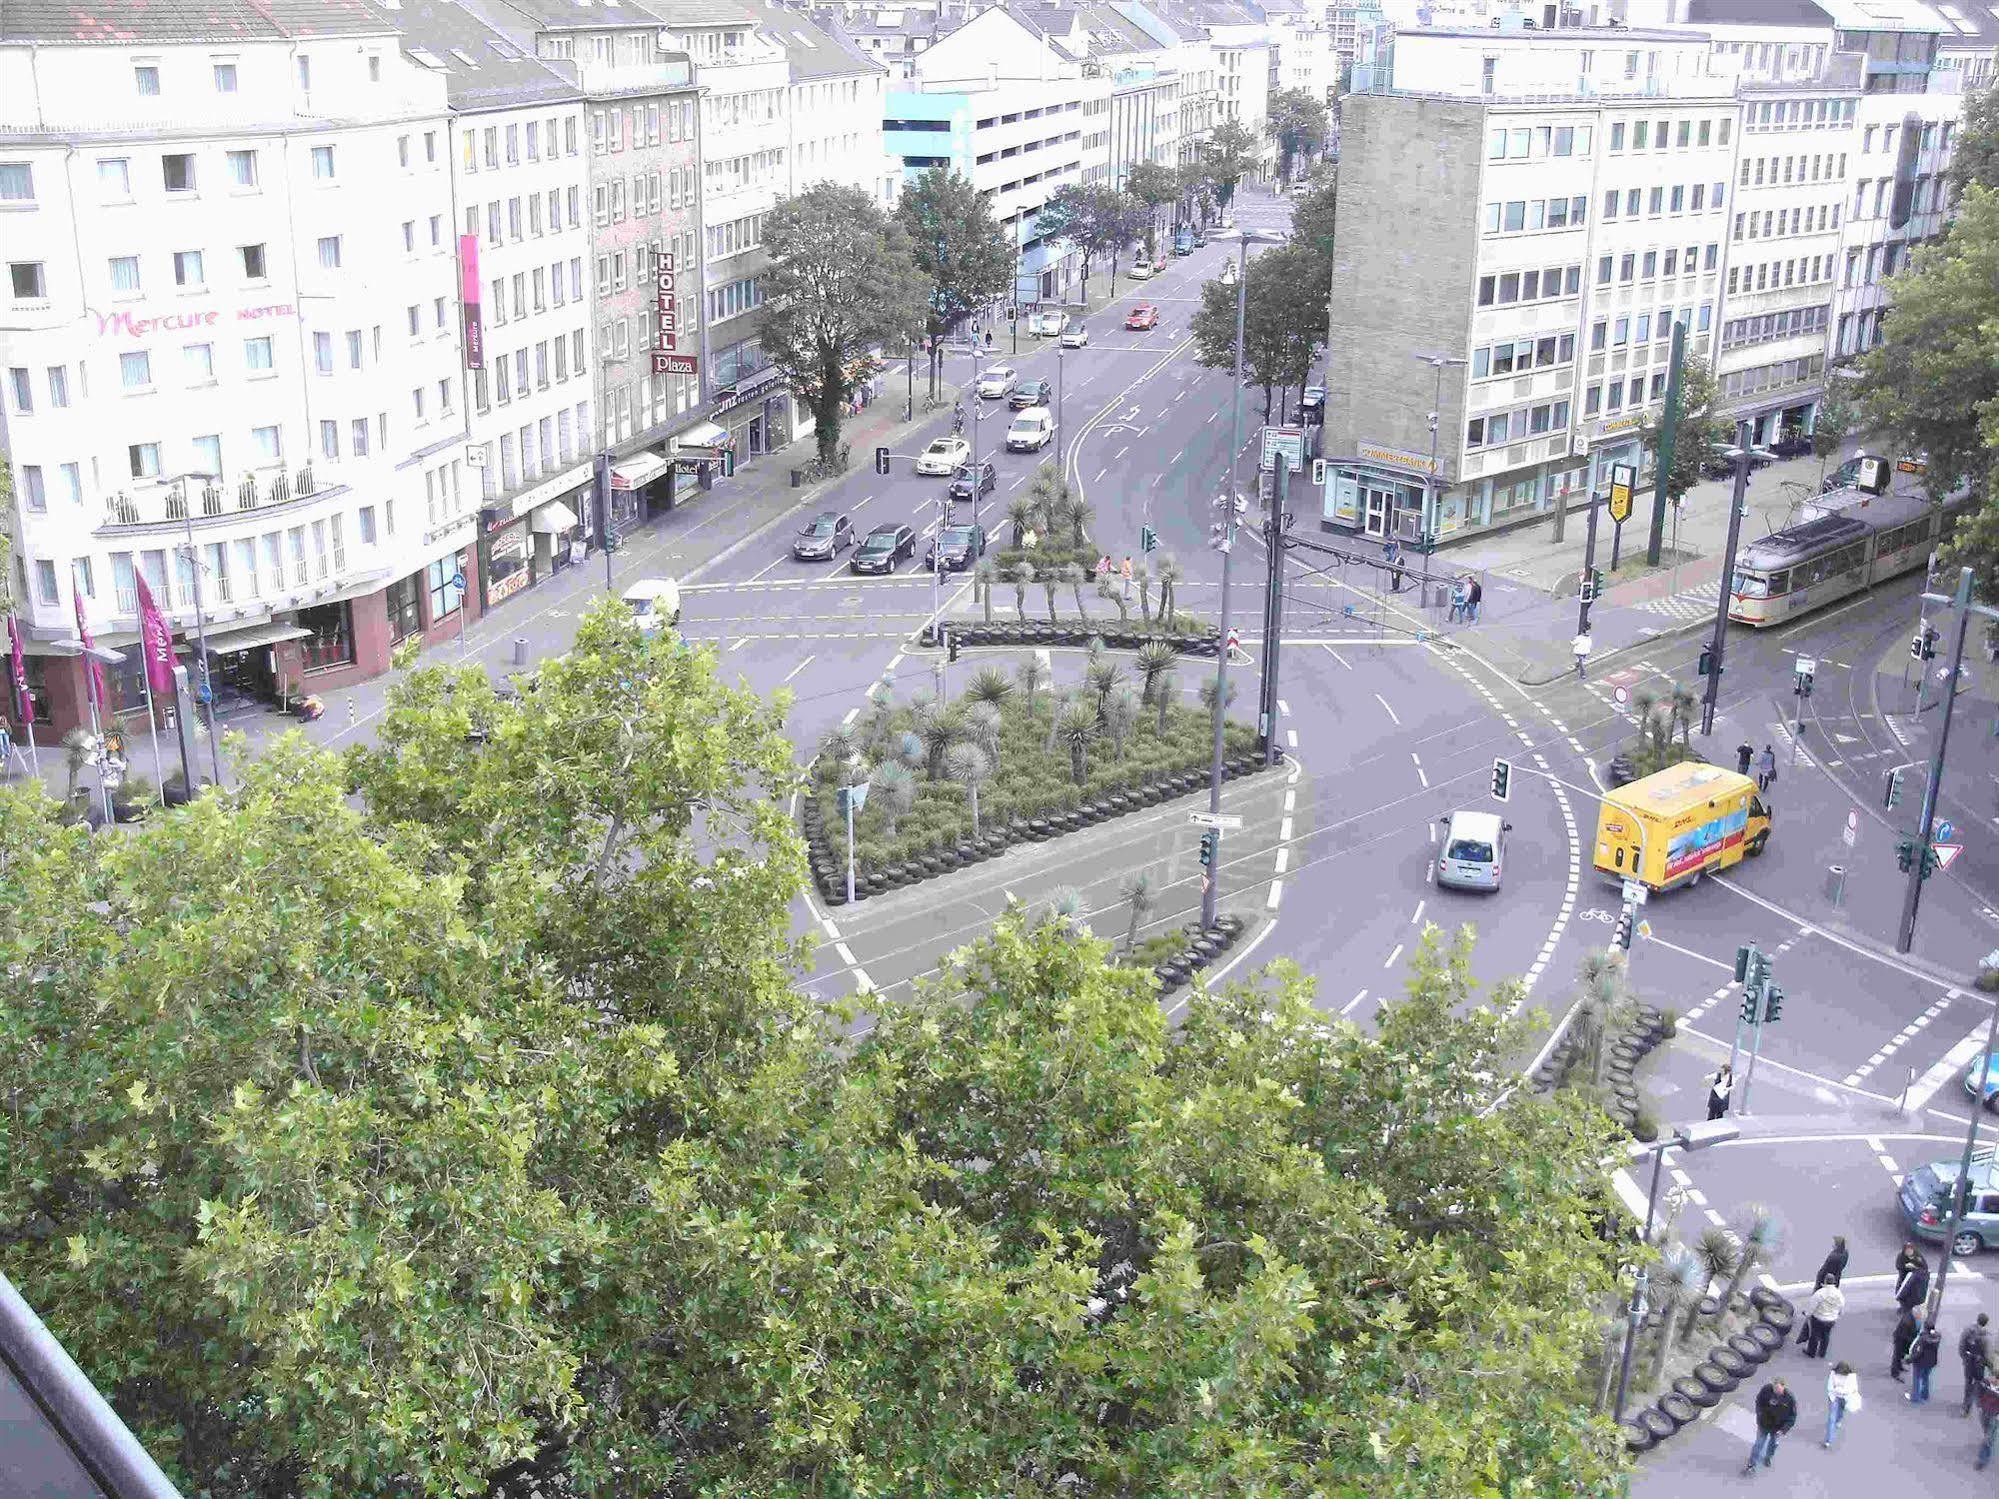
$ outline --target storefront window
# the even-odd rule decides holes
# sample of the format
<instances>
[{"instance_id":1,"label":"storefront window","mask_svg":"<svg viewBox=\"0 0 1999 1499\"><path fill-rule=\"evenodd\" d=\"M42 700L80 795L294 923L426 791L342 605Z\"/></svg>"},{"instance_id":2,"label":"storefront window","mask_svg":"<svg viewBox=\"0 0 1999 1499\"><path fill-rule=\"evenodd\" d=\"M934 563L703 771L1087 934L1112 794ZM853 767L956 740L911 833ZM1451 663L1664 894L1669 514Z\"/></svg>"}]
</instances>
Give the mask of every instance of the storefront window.
<instances>
[{"instance_id":1,"label":"storefront window","mask_svg":"<svg viewBox=\"0 0 1999 1499\"><path fill-rule=\"evenodd\" d=\"M487 540L486 606L490 608L528 586L527 526L524 521L516 520L505 527L491 532Z\"/></svg>"},{"instance_id":2,"label":"storefront window","mask_svg":"<svg viewBox=\"0 0 1999 1499\"><path fill-rule=\"evenodd\" d=\"M420 603L422 574L413 574L390 585L385 591L391 641L398 642L417 633L422 627Z\"/></svg>"},{"instance_id":3,"label":"storefront window","mask_svg":"<svg viewBox=\"0 0 1999 1499\"><path fill-rule=\"evenodd\" d=\"M351 607L347 601L299 609L295 615L298 626L311 632L300 644L305 670L310 671L353 664L355 660Z\"/></svg>"},{"instance_id":4,"label":"storefront window","mask_svg":"<svg viewBox=\"0 0 1999 1499\"><path fill-rule=\"evenodd\" d=\"M427 580L431 617L433 624L456 612L461 606L464 592L456 555L431 562L427 569Z\"/></svg>"}]
</instances>

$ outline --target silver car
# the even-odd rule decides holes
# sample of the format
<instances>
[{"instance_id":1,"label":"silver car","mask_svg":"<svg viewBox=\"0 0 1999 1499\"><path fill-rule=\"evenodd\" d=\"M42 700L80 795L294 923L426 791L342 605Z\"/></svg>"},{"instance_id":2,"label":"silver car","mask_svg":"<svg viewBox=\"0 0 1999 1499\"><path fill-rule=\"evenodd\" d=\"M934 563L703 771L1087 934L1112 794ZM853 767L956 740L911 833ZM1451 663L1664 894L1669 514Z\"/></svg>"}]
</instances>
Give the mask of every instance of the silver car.
<instances>
[{"instance_id":1,"label":"silver car","mask_svg":"<svg viewBox=\"0 0 1999 1499\"><path fill-rule=\"evenodd\" d=\"M1511 826L1492 813L1459 811L1439 820L1445 827L1442 849L1436 867L1436 883L1441 887L1477 890L1497 890L1501 886L1506 839Z\"/></svg>"}]
</instances>

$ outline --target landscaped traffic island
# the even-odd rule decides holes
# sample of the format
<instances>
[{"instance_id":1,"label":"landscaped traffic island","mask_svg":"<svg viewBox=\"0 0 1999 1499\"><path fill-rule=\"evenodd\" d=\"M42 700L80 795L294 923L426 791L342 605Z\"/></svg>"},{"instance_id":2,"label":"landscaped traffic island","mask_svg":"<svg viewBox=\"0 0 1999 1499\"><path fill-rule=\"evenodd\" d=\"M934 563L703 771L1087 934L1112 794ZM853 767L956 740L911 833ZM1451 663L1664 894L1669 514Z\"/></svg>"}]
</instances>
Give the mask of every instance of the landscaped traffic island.
<instances>
[{"instance_id":1,"label":"landscaped traffic island","mask_svg":"<svg viewBox=\"0 0 1999 1499\"><path fill-rule=\"evenodd\" d=\"M815 881L828 901L844 901L847 869L842 787L867 787L853 827L857 899L991 857L1020 842L1041 840L1193 791L1206 782L1211 758L1213 683L1203 682L1201 708L1178 700L1179 653L1166 644L1152 644L1126 660L1114 657L1099 644L1091 650L1078 680L1057 684L1040 658L1024 660L1013 675L991 666L976 673L963 697L943 705L925 692L899 703L882 687L853 726L828 736L815 760L803 815ZM1252 729L1232 722L1225 726L1224 774L1237 776L1262 767Z\"/></svg>"}]
</instances>

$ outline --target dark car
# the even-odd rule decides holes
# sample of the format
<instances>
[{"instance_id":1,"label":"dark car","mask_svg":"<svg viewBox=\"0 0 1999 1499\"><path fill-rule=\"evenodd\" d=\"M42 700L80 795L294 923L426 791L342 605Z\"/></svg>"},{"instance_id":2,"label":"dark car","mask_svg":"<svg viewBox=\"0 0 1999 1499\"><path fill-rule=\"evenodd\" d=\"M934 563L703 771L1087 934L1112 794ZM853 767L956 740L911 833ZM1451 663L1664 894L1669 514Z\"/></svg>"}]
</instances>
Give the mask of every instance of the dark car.
<instances>
[{"instance_id":1,"label":"dark car","mask_svg":"<svg viewBox=\"0 0 1999 1499\"><path fill-rule=\"evenodd\" d=\"M1777 458L1784 459L1806 456L1812 452L1813 441L1810 436L1801 432L1793 432L1785 435L1770 444L1769 451Z\"/></svg>"},{"instance_id":2,"label":"dark car","mask_svg":"<svg viewBox=\"0 0 1999 1499\"><path fill-rule=\"evenodd\" d=\"M802 560L828 560L855 544L852 524L848 517L829 512L822 512L805 523L791 545L793 556Z\"/></svg>"},{"instance_id":3,"label":"dark car","mask_svg":"<svg viewBox=\"0 0 1999 1499\"><path fill-rule=\"evenodd\" d=\"M977 466L976 480L972 464L960 464L947 487L947 496L954 501L974 501L980 496L992 492L996 486L997 471L994 463L981 461Z\"/></svg>"},{"instance_id":4,"label":"dark car","mask_svg":"<svg viewBox=\"0 0 1999 1499\"><path fill-rule=\"evenodd\" d=\"M1052 396L1052 387L1046 379L1040 380L1025 380L1016 385L1009 398L1009 404L1013 409L1020 410L1051 404Z\"/></svg>"},{"instance_id":5,"label":"dark car","mask_svg":"<svg viewBox=\"0 0 1999 1499\"><path fill-rule=\"evenodd\" d=\"M1743 450L1734 446L1712 447L1699 465L1701 474L1708 478L1724 478L1733 476L1736 458ZM1753 472L1775 460L1769 451L1752 447L1747 450L1749 471Z\"/></svg>"},{"instance_id":6,"label":"dark car","mask_svg":"<svg viewBox=\"0 0 1999 1499\"><path fill-rule=\"evenodd\" d=\"M892 524L874 527L855 550L849 563L855 573L890 573L901 559L914 556L915 534L909 525Z\"/></svg>"},{"instance_id":7,"label":"dark car","mask_svg":"<svg viewBox=\"0 0 1999 1499\"><path fill-rule=\"evenodd\" d=\"M984 528L976 524L944 526L932 543L927 561L929 567L961 572L971 566L985 553L986 539Z\"/></svg>"}]
</instances>

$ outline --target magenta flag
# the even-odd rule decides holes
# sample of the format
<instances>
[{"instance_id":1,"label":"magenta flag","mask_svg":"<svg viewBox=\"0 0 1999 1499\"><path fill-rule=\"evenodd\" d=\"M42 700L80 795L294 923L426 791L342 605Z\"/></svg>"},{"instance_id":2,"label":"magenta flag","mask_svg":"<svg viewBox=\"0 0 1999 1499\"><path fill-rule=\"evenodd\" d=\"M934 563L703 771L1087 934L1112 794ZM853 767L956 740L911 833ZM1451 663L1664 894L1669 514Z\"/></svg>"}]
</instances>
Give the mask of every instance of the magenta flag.
<instances>
[{"instance_id":1,"label":"magenta flag","mask_svg":"<svg viewBox=\"0 0 1999 1499\"><path fill-rule=\"evenodd\" d=\"M175 652L171 629L157 606L144 575L138 572L135 576L138 596L140 633L148 687L153 695L173 697Z\"/></svg>"},{"instance_id":2,"label":"magenta flag","mask_svg":"<svg viewBox=\"0 0 1999 1499\"><path fill-rule=\"evenodd\" d=\"M90 653L94 644L87 626L81 589L73 594L79 640L84 649L84 660L87 690L91 703L100 715L108 711L108 697L101 663Z\"/></svg>"},{"instance_id":3,"label":"magenta flag","mask_svg":"<svg viewBox=\"0 0 1999 1499\"><path fill-rule=\"evenodd\" d=\"M8 629L10 645L10 678L15 713L18 720L24 726L32 723L34 718L33 702L26 675L24 642L16 618L11 613L8 617Z\"/></svg>"}]
</instances>

